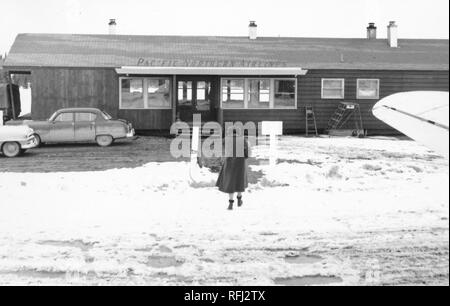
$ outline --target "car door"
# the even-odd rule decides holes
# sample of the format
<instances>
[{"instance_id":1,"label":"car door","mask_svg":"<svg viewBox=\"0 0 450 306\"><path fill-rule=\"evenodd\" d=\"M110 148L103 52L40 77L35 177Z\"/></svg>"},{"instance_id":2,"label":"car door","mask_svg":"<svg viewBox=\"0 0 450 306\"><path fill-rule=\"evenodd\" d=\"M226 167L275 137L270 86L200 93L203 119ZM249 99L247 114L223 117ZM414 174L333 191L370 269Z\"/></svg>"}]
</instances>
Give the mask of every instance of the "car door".
<instances>
[{"instance_id":1,"label":"car door","mask_svg":"<svg viewBox=\"0 0 450 306\"><path fill-rule=\"evenodd\" d=\"M64 112L59 114L55 118L51 123L50 133L49 138L46 142L72 142L75 140L74 135L74 114L71 112Z\"/></svg>"},{"instance_id":2,"label":"car door","mask_svg":"<svg viewBox=\"0 0 450 306\"><path fill-rule=\"evenodd\" d=\"M87 142L94 141L96 137L96 124L97 114L90 112L75 112L75 141L80 142Z\"/></svg>"}]
</instances>

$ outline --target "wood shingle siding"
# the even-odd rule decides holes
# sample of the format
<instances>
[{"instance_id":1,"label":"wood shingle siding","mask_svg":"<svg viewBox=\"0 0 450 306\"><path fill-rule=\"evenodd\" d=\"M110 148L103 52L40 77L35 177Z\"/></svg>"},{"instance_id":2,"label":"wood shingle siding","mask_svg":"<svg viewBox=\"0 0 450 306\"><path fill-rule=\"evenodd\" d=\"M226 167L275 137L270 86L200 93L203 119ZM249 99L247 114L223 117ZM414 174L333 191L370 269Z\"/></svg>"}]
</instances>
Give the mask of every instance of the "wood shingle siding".
<instances>
[{"instance_id":1,"label":"wood shingle siding","mask_svg":"<svg viewBox=\"0 0 450 306\"><path fill-rule=\"evenodd\" d=\"M172 110L119 110L119 78L114 69L89 69L67 68L32 68L32 115L34 120L43 120L47 119L57 110L62 108L83 107L91 107L98 108L107 112L114 117L128 120L134 123L136 128L146 130L169 130L172 120Z\"/></svg>"},{"instance_id":2,"label":"wood shingle siding","mask_svg":"<svg viewBox=\"0 0 450 306\"><path fill-rule=\"evenodd\" d=\"M373 116L371 111L373 106L378 100L360 99L356 98L357 79L380 79L380 99L395 93L409 91L449 91L449 71L383 71L345 70L309 70L307 75L298 78L298 110L283 110L279 109L265 110L223 110L223 121L240 121L245 122L249 121L258 122L267 120L280 121L284 122L285 131L305 131L305 104L313 105L319 130L326 129L328 121L341 101L360 103L364 126L370 133L396 133L393 129ZM345 99L321 99L321 82L322 78L345 78Z\"/></svg>"},{"instance_id":3,"label":"wood shingle siding","mask_svg":"<svg viewBox=\"0 0 450 306\"><path fill-rule=\"evenodd\" d=\"M257 123L263 121L283 121L285 130L289 132L303 132L305 128L305 115L304 108L306 104L312 104L315 109L316 118L319 130L324 130L330 118L341 101L360 103L364 126L371 133L384 132L394 132L394 130L373 116L371 110L373 106L378 100L364 100L356 98L356 86L358 78L380 79L380 99L389 95L399 92L421 90L428 90L449 91L449 71L375 71L351 70L309 70L306 76L298 77L298 106L296 110L284 109L260 109L222 110L222 114L219 113L219 121L239 121L246 122L251 121ZM130 120L138 129L147 130L169 130L173 117L173 110L119 110L119 78L114 69L48 68L32 68L32 113L34 119L47 119L52 113L61 108L72 107L95 107L106 111L115 117ZM321 82L322 78L345 78L345 99L321 99Z\"/></svg>"},{"instance_id":4,"label":"wood shingle siding","mask_svg":"<svg viewBox=\"0 0 450 306\"><path fill-rule=\"evenodd\" d=\"M99 108L108 112L113 116L117 116L118 104L118 93L117 75L113 69L78 69L62 68L58 69L44 68L32 68L32 111L33 119L41 120L49 118L52 113L61 108L76 107L92 107Z\"/></svg>"}]
</instances>

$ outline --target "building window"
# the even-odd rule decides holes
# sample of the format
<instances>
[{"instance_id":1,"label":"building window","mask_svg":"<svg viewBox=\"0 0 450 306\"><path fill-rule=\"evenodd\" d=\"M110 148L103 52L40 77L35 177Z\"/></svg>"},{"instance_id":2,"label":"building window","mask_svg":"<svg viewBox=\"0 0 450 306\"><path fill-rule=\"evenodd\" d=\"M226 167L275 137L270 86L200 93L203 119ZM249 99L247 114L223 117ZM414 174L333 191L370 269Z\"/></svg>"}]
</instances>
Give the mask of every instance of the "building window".
<instances>
[{"instance_id":1,"label":"building window","mask_svg":"<svg viewBox=\"0 0 450 306\"><path fill-rule=\"evenodd\" d=\"M322 79L322 99L344 99L345 93L345 80L343 79Z\"/></svg>"},{"instance_id":2,"label":"building window","mask_svg":"<svg viewBox=\"0 0 450 306\"><path fill-rule=\"evenodd\" d=\"M245 79L222 79L221 105L223 109L297 109L297 79L283 79L265 78L257 79L247 78Z\"/></svg>"},{"instance_id":3,"label":"building window","mask_svg":"<svg viewBox=\"0 0 450 306\"><path fill-rule=\"evenodd\" d=\"M178 105L190 105L192 101L192 92L193 88L192 81L179 81L178 84Z\"/></svg>"},{"instance_id":4,"label":"building window","mask_svg":"<svg viewBox=\"0 0 450 306\"><path fill-rule=\"evenodd\" d=\"M222 82L222 108L245 108L244 102L245 90L245 79L224 79Z\"/></svg>"},{"instance_id":5,"label":"building window","mask_svg":"<svg viewBox=\"0 0 450 306\"><path fill-rule=\"evenodd\" d=\"M121 79L121 109L144 109L144 97L143 93L144 83L143 79Z\"/></svg>"},{"instance_id":6,"label":"building window","mask_svg":"<svg viewBox=\"0 0 450 306\"><path fill-rule=\"evenodd\" d=\"M296 82L293 80L274 80L274 108L295 108L296 104Z\"/></svg>"},{"instance_id":7,"label":"building window","mask_svg":"<svg viewBox=\"0 0 450 306\"><path fill-rule=\"evenodd\" d=\"M120 105L120 109L171 109L171 93L170 80L166 78L121 78Z\"/></svg>"},{"instance_id":8,"label":"building window","mask_svg":"<svg viewBox=\"0 0 450 306\"><path fill-rule=\"evenodd\" d=\"M379 79L358 79L357 82L357 99L379 99Z\"/></svg>"},{"instance_id":9,"label":"building window","mask_svg":"<svg viewBox=\"0 0 450 306\"><path fill-rule=\"evenodd\" d=\"M202 81L198 81L197 83L197 87L196 94L197 104L196 106L198 111L209 111L210 109L211 83L209 82Z\"/></svg>"},{"instance_id":10,"label":"building window","mask_svg":"<svg viewBox=\"0 0 450 306\"><path fill-rule=\"evenodd\" d=\"M249 79L248 82L248 108L270 108L270 102L271 96L270 98L271 90L270 91L271 84L270 79Z\"/></svg>"},{"instance_id":11,"label":"building window","mask_svg":"<svg viewBox=\"0 0 450 306\"><path fill-rule=\"evenodd\" d=\"M164 108L171 108L171 98L170 79L146 79L147 83L147 99L146 108L157 108L155 109Z\"/></svg>"}]
</instances>

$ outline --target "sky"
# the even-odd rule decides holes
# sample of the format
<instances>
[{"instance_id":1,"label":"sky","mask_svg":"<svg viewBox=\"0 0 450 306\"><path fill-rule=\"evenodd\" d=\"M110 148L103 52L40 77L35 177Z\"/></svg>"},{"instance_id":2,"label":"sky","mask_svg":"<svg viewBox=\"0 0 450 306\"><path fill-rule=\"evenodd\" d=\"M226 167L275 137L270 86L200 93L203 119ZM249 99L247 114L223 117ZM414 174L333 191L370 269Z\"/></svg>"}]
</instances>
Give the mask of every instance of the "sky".
<instances>
[{"instance_id":1,"label":"sky","mask_svg":"<svg viewBox=\"0 0 450 306\"><path fill-rule=\"evenodd\" d=\"M365 37L368 22L375 22L378 27L378 38L386 37L386 27L389 21L394 20L399 24L399 38L449 38L449 0L315 0L311 1L301 0L228 0L224 1L202 0L125 0L0 0L2 15L0 19L0 55L8 51L18 33L53 33L108 34L108 19L116 18L118 26L118 34L161 35L213 35L244 36L248 34L248 25L250 20L255 20L258 25L258 36L338 37Z\"/></svg>"}]
</instances>

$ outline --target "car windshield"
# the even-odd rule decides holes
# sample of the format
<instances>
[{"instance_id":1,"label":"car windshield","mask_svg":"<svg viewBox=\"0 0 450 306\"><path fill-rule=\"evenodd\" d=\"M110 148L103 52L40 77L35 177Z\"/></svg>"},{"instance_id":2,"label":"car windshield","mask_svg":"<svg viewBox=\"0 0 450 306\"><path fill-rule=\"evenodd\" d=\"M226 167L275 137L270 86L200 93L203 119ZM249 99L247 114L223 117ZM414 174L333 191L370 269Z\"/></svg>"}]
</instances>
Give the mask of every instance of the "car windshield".
<instances>
[{"instance_id":1,"label":"car windshield","mask_svg":"<svg viewBox=\"0 0 450 306\"><path fill-rule=\"evenodd\" d=\"M102 112L102 113L105 119L107 120L111 120L112 118L112 116L107 113L103 111Z\"/></svg>"}]
</instances>

